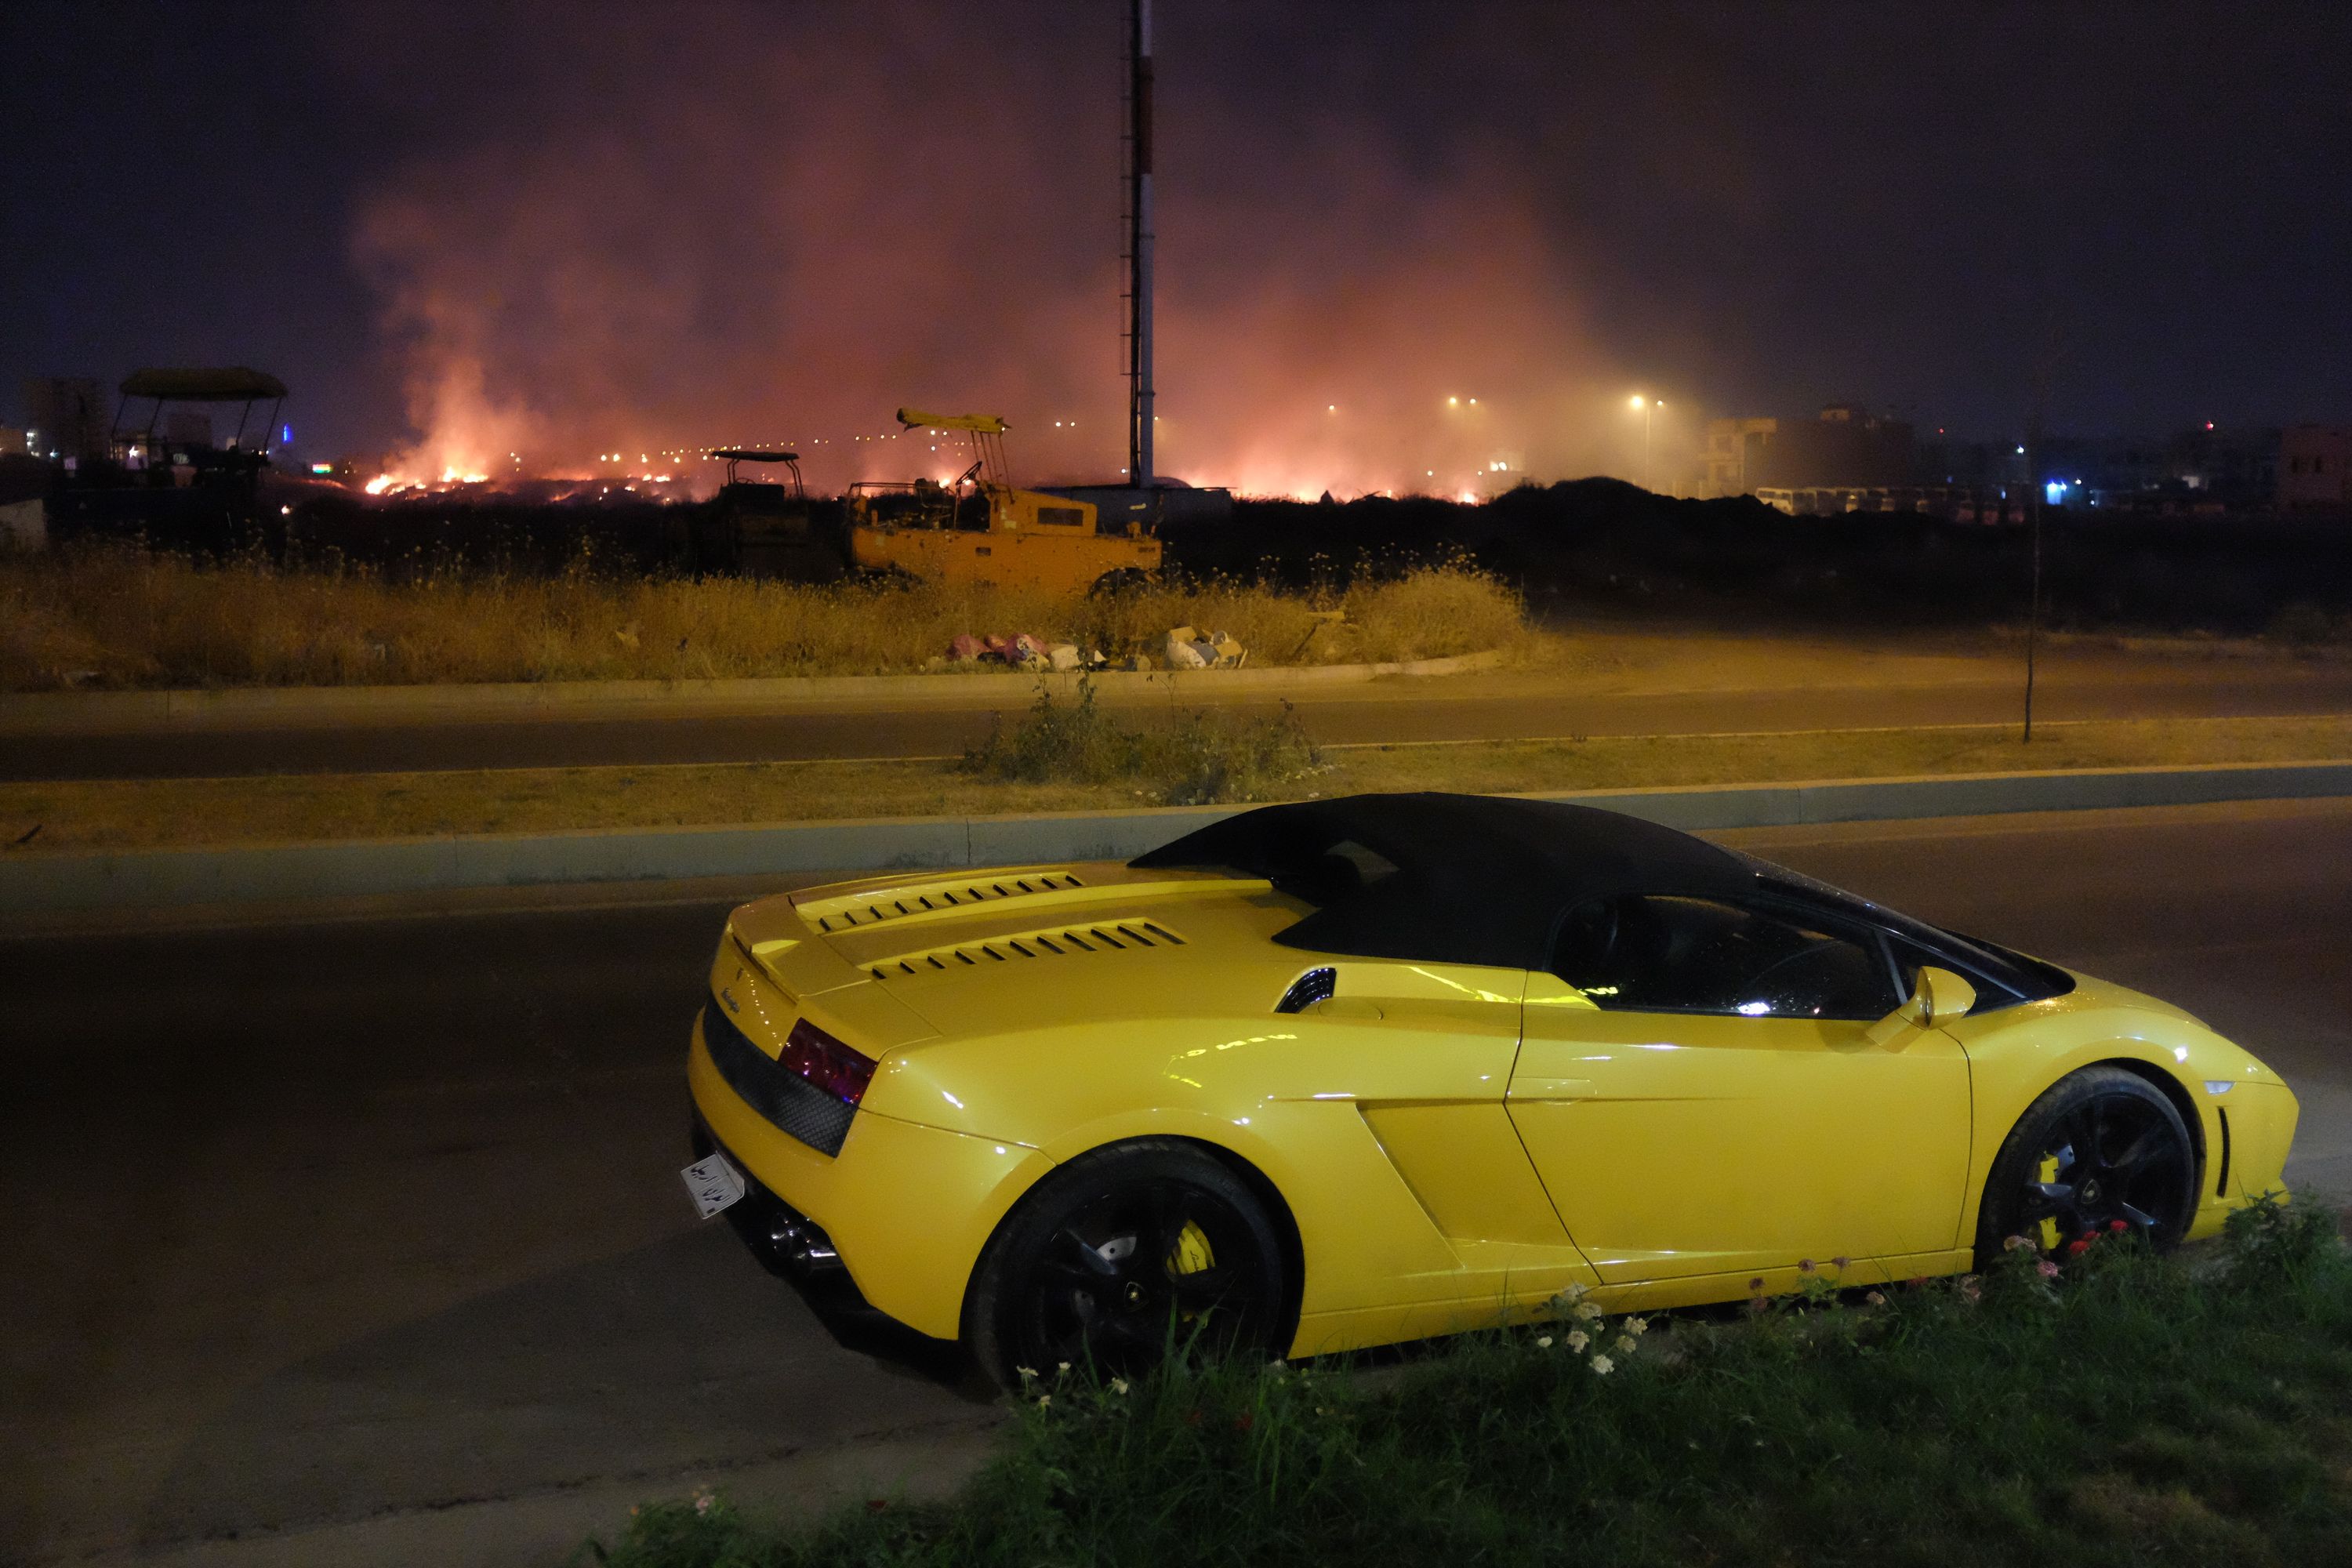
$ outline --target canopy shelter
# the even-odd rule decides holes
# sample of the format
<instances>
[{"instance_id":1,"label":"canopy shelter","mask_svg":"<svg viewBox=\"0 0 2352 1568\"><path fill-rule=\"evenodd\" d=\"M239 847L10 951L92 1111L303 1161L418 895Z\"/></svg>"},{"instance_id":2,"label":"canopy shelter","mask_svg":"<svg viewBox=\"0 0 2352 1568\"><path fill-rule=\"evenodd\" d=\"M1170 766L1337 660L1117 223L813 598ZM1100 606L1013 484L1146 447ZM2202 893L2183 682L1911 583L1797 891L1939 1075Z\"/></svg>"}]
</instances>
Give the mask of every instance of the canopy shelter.
<instances>
[{"instance_id":1,"label":"canopy shelter","mask_svg":"<svg viewBox=\"0 0 2352 1568\"><path fill-rule=\"evenodd\" d=\"M796 498L803 494L798 453L774 449L728 447L709 450L708 457L725 460L727 464L726 483L732 485L738 482L738 465L743 463L787 465L792 475L793 492Z\"/></svg>"},{"instance_id":2,"label":"canopy shelter","mask_svg":"<svg viewBox=\"0 0 2352 1568\"><path fill-rule=\"evenodd\" d=\"M1001 416L975 415L940 415L909 407L900 407L895 416L902 426L909 430L919 428L969 433L975 460L958 485L977 476L991 483L1011 487L1002 438L1008 426Z\"/></svg>"},{"instance_id":3,"label":"canopy shelter","mask_svg":"<svg viewBox=\"0 0 2352 1568\"><path fill-rule=\"evenodd\" d=\"M134 372L121 384L121 403L113 430L118 437L125 431L128 405L133 399L153 400L143 433L152 438L167 403L243 404L236 433L227 445L240 447L255 405L267 399L272 406L264 424L260 448L266 455L288 388L277 376L244 366L147 368Z\"/></svg>"}]
</instances>

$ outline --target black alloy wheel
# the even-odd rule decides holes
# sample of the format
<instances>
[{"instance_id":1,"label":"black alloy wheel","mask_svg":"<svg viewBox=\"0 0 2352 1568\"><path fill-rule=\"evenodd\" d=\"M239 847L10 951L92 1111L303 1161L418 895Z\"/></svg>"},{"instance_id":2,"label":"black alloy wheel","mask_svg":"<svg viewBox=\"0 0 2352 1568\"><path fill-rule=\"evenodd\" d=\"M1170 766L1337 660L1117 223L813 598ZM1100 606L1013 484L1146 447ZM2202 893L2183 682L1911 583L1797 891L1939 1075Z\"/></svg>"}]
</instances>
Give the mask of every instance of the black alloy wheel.
<instances>
[{"instance_id":1,"label":"black alloy wheel","mask_svg":"<svg viewBox=\"0 0 2352 1568\"><path fill-rule=\"evenodd\" d=\"M1234 1173L1205 1152L1169 1140L1144 1140L1083 1155L1050 1175L1009 1215L983 1254L966 1303L965 1332L976 1360L1008 1389L1020 1389L1022 1368L1050 1380L1064 1363L1107 1375L1141 1373L1175 1350L1274 1347L1287 1310L1290 1282L1282 1238L1255 1196Z\"/></svg>"},{"instance_id":2,"label":"black alloy wheel","mask_svg":"<svg viewBox=\"0 0 2352 1568\"><path fill-rule=\"evenodd\" d=\"M1987 1265L2011 1236L2022 1236L2044 1251L2062 1249L2076 1240L2134 1233L2160 1248L2180 1241L2194 1215L2198 1171L2193 1144L2180 1112L2159 1089L2130 1070L2105 1067L2084 1069L2059 1081L2032 1104L2006 1141L1990 1176L1977 1237L1978 1264Z\"/></svg>"}]
</instances>

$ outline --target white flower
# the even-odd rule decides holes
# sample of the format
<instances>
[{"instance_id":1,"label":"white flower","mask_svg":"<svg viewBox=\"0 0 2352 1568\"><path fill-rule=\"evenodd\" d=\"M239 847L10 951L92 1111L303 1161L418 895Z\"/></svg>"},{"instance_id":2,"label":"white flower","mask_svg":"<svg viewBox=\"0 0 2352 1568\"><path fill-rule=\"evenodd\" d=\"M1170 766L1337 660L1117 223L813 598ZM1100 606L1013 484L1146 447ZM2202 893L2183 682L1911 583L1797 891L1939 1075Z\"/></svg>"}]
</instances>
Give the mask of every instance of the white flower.
<instances>
[{"instance_id":1,"label":"white flower","mask_svg":"<svg viewBox=\"0 0 2352 1568\"><path fill-rule=\"evenodd\" d=\"M1874 1289L1866 1293L1865 1300L1866 1303L1874 1307L1885 1305L1887 1298L1880 1291Z\"/></svg>"},{"instance_id":2,"label":"white flower","mask_svg":"<svg viewBox=\"0 0 2352 1568\"><path fill-rule=\"evenodd\" d=\"M1645 1333L1648 1326L1646 1319L1642 1317L1633 1317L1624 1321L1624 1327L1629 1333L1639 1335Z\"/></svg>"},{"instance_id":3,"label":"white flower","mask_svg":"<svg viewBox=\"0 0 2352 1568\"><path fill-rule=\"evenodd\" d=\"M1631 1354L1636 1347L1636 1342L1631 1334L1620 1334L1615 1342L1615 1347L1620 1353Z\"/></svg>"},{"instance_id":4,"label":"white flower","mask_svg":"<svg viewBox=\"0 0 2352 1568\"><path fill-rule=\"evenodd\" d=\"M1583 1302L1576 1306L1573 1310L1573 1316L1580 1321L1591 1321L1599 1320L1603 1315L1601 1310L1598 1306L1589 1302Z\"/></svg>"},{"instance_id":5,"label":"white flower","mask_svg":"<svg viewBox=\"0 0 2352 1568\"><path fill-rule=\"evenodd\" d=\"M1034 1369L1024 1366L1016 1366L1015 1370L1018 1377L1024 1382L1034 1380L1038 1374Z\"/></svg>"},{"instance_id":6,"label":"white flower","mask_svg":"<svg viewBox=\"0 0 2352 1568\"><path fill-rule=\"evenodd\" d=\"M1535 1342L1538 1348L1549 1348L1553 1342L1552 1337L1549 1335L1538 1336Z\"/></svg>"},{"instance_id":7,"label":"white flower","mask_svg":"<svg viewBox=\"0 0 2352 1568\"><path fill-rule=\"evenodd\" d=\"M1058 1363L1057 1370L1058 1374L1066 1375L1071 1370L1071 1363L1066 1360Z\"/></svg>"},{"instance_id":8,"label":"white flower","mask_svg":"<svg viewBox=\"0 0 2352 1568\"><path fill-rule=\"evenodd\" d=\"M1584 1331L1577 1330L1569 1333L1566 1342L1569 1349L1575 1352L1582 1352L1590 1342L1590 1337Z\"/></svg>"},{"instance_id":9,"label":"white flower","mask_svg":"<svg viewBox=\"0 0 2352 1568\"><path fill-rule=\"evenodd\" d=\"M1610 1357L1604 1354L1596 1354L1591 1361L1591 1370L1597 1374L1606 1375L1613 1370L1613 1363Z\"/></svg>"},{"instance_id":10,"label":"white flower","mask_svg":"<svg viewBox=\"0 0 2352 1568\"><path fill-rule=\"evenodd\" d=\"M1116 1377L1110 1381L1109 1388L1114 1394L1124 1396L1129 1393L1129 1384L1126 1379Z\"/></svg>"},{"instance_id":11,"label":"white flower","mask_svg":"<svg viewBox=\"0 0 2352 1568\"><path fill-rule=\"evenodd\" d=\"M1051 1394L1038 1396L1035 1403L1040 1409L1050 1407Z\"/></svg>"}]
</instances>

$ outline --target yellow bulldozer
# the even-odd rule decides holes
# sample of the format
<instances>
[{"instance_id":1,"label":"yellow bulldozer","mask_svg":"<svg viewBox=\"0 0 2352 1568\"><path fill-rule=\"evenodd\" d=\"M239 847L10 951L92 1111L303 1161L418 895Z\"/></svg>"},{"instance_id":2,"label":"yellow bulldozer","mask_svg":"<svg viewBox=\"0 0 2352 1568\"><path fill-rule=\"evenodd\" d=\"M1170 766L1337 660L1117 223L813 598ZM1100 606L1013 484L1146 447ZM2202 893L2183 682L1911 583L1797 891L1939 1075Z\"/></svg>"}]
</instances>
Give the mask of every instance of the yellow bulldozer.
<instances>
[{"instance_id":1,"label":"yellow bulldozer","mask_svg":"<svg viewBox=\"0 0 2352 1568\"><path fill-rule=\"evenodd\" d=\"M1161 565L1162 542L1139 521L1103 522L1095 504L1011 485L1002 443L1007 426L996 416L936 414L901 407L896 416L904 429L967 434L972 460L953 480L868 481L853 484L843 500L849 557L856 571L943 581L1062 590L1108 590L1140 582Z\"/></svg>"}]
</instances>

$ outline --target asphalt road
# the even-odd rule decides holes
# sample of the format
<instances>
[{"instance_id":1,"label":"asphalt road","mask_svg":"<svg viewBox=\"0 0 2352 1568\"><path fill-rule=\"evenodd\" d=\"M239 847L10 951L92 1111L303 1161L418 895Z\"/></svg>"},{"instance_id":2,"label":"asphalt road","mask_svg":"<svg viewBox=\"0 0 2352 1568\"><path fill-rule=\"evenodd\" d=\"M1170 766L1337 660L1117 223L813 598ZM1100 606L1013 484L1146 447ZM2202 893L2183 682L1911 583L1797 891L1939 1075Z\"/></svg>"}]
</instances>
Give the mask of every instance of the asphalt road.
<instances>
[{"instance_id":1,"label":"asphalt road","mask_svg":"<svg viewBox=\"0 0 2352 1568\"><path fill-rule=\"evenodd\" d=\"M1000 713L1011 717L1028 704L1024 697L992 706L926 703L892 708L829 703L751 712L316 724L292 728L184 729L133 733L0 736L0 780L122 778L936 756L956 754L982 740ZM1315 740L1335 745L1625 734L1706 733L2015 722L2021 700L2018 669L1989 663L1981 671L1915 685L1869 668L1801 685L1743 687L1731 668L1706 690L1612 689L1609 683L1566 677L1437 678L1302 689L1292 703ZM2038 689L2036 717L2050 720L2294 715L2352 711L2352 667L2170 665L2133 668L2110 661L2058 661ZM1268 694L1217 705L1270 715L1279 698ZM1180 699L1192 707L1216 698L1205 679ZM1130 712L1176 705L1158 698L1127 706Z\"/></svg>"},{"instance_id":2,"label":"asphalt road","mask_svg":"<svg viewBox=\"0 0 2352 1568\"><path fill-rule=\"evenodd\" d=\"M850 1321L829 1329L793 1289L763 1273L720 1224L698 1225L676 1174L683 1142L682 1040L726 902L693 888L686 902L597 904L598 892L446 899L427 913L383 904L330 921L7 938L0 952L0 1195L12 1237L0 1314L0 1560L551 1562L636 1496L677 1495L712 1479L758 1499L798 1453L882 1456L854 1486L942 1483L982 1449L991 1413L950 1353ZM2278 1066L2304 1099L2296 1182L2352 1192L2352 802L2309 802L1745 832L1725 837L1819 876L2179 1001Z\"/></svg>"}]
</instances>

